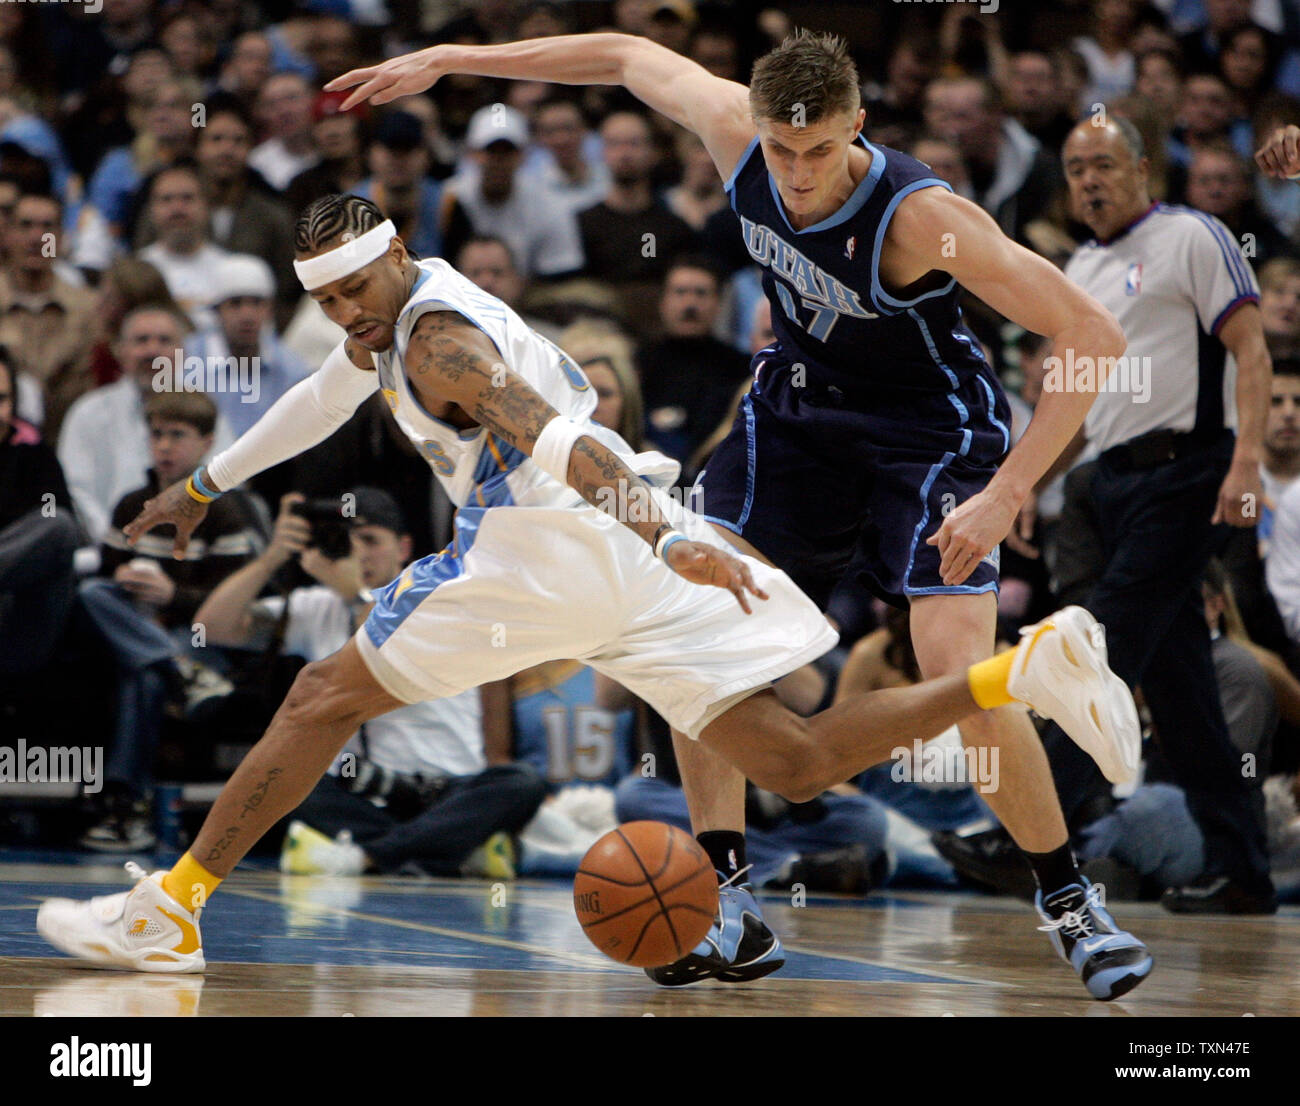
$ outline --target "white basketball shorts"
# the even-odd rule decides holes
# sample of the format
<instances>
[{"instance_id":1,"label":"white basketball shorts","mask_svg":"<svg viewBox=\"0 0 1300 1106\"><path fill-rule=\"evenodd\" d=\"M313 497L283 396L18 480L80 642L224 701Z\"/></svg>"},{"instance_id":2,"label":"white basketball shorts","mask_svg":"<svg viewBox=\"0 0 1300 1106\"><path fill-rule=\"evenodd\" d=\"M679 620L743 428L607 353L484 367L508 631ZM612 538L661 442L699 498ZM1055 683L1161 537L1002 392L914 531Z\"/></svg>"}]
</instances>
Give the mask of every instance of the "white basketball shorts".
<instances>
[{"instance_id":1,"label":"white basketball shorts","mask_svg":"<svg viewBox=\"0 0 1300 1106\"><path fill-rule=\"evenodd\" d=\"M410 564L397 579L376 593L376 606L355 637L362 656L380 686L407 703L453 695L548 660L577 658L649 702L671 725L693 737L736 701L829 651L839 640L833 627L784 572L745 556L756 584L771 597L766 601L748 596L753 613L746 615L730 591L688 582L655 558L648 545L616 520L593 507L502 507L461 509L456 515L456 539L448 549ZM731 549L704 519L686 511L676 522L693 539Z\"/></svg>"}]
</instances>

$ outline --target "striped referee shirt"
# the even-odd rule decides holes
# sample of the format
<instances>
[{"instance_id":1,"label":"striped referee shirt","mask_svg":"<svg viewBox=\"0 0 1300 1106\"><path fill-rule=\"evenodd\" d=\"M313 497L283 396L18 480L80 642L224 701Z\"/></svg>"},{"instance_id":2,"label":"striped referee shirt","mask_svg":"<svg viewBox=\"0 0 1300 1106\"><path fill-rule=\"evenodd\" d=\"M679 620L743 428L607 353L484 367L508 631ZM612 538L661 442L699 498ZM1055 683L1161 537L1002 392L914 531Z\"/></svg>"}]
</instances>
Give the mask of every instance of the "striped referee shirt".
<instances>
[{"instance_id":1,"label":"striped referee shirt","mask_svg":"<svg viewBox=\"0 0 1300 1106\"><path fill-rule=\"evenodd\" d=\"M1085 422L1086 437L1100 452L1157 429L1184 431L1218 429L1235 421L1235 405L1229 396L1227 407L1233 418L1225 420L1225 381L1235 381L1235 364L1217 335L1228 318L1243 303L1259 302L1259 286L1238 242L1217 218L1184 206L1155 203L1141 216L1109 241L1092 240L1078 249L1065 268L1065 275L1109 309L1121 325L1128 342L1126 352L1104 384ZM1070 387L1068 370L1061 379Z\"/></svg>"}]
</instances>

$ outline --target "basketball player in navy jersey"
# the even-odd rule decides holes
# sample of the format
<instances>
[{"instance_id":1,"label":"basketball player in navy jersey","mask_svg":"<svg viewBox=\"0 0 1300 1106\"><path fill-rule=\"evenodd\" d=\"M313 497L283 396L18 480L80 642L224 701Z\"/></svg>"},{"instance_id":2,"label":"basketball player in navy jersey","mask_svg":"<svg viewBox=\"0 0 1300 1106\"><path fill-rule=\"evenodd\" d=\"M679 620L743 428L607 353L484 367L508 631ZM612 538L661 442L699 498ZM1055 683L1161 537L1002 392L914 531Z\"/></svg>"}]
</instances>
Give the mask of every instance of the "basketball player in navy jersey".
<instances>
[{"instance_id":1,"label":"basketball player in navy jersey","mask_svg":"<svg viewBox=\"0 0 1300 1106\"><path fill-rule=\"evenodd\" d=\"M326 89L355 88L347 102L383 103L424 90L450 72L575 84L619 85L701 138L724 181L771 304L776 344L754 356L754 386L700 481L695 506L739 549L779 565L822 605L860 547L861 583L910 612L911 635L924 677L956 672L994 653L999 543L1009 534L1033 488L1078 430L1096 394L1078 391L1045 393L1025 434L1010 452L1008 402L957 308L958 283L1025 330L1050 337L1057 357L1118 357L1126 342L1112 315L1046 261L1003 236L992 218L908 155L865 141L858 77L841 39L797 33L756 63L750 87L715 77L691 61L644 38L602 32L486 46L440 45L338 77ZM965 744L998 748L1002 786L986 798L1029 859L1039 884L1038 907L1053 943L1093 990L1114 977L1127 989L1144 979L1152 962L1142 943L1114 927L1095 888L1078 872L1043 750L1026 712L1012 704L963 722ZM784 954L747 889L736 886L744 869L743 777L698 742L675 742L695 828L725 883L720 917L709 937L683 962L648 973L664 985L754 979L781 966Z\"/></svg>"}]
</instances>

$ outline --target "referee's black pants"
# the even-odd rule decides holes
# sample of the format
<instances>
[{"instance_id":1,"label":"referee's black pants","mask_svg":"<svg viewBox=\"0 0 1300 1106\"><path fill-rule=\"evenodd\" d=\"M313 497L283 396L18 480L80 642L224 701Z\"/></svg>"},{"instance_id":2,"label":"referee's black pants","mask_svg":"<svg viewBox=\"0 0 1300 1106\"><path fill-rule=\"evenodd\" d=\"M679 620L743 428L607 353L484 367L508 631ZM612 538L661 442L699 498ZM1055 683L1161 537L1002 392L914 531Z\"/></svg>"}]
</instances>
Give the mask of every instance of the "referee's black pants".
<instances>
[{"instance_id":1,"label":"referee's black pants","mask_svg":"<svg viewBox=\"0 0 1300 1106\"><path fill-rule=\"evenodd\" d=\"M1205 838L1206 875L1228 875L1250 890L1271 890L1265 832L1241 757L1231 742L1220 702L1200 584L1208 561L1225 539L1227 527L1209 523L1235 447L1231 431L1208 445L1150 468L1136 468L1108 451L1099 458L1085 495L1101 540L1103 567L1086 605L1106 629L1110 666L1132 688L1142 687L1165 758ZM1044 735L1067 823L1110 789L1095 763L1053 724Z\"/></svg>"}]
</instances>

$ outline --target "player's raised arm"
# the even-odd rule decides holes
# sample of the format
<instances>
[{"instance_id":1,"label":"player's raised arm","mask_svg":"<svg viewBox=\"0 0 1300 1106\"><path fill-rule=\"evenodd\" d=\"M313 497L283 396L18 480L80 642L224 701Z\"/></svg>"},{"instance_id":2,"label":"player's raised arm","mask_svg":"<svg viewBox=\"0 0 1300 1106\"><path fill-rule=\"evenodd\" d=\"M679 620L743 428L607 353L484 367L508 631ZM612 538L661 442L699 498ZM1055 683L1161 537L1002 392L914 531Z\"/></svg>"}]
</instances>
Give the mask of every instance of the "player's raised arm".
<instances>
[{"instance_id":1,"label":"player's raised arm","mask_svg":"<svg viewBox=\"0 0 1300 1106\"><path fill-rule=\"evenodd\" d=\"M1090 356L1098 367L1096 390L1045 390L1028 428L985 490L949 515L940 531L929 540L943 551L944 583L959 583L960 565L968 563L978 547L983 557L1005 537L1034 486L1079 430L1104 380L1103 368L1125 352L1127 341L1113 315L1045 259L1005 237L993 219L974 203L936 187L913 192L900 204L889 231L891 244L881 262L915 280L929 270L944 270L991 308L1030 331L1053 339L1053 356L1066 360L1066 350L1072 350L1074 360Z\"/></svg>"},{"instance_id":2,"label":"player's raised arm","mask_svg":"<svg viewBox=\"0 0 1300 1106\"><path fill-rule=\"evenodd\" d=\"M370 353L348 338L332 351L317 372L293 386L238 440L185 481L176 483L145 503L139 515L124 527L124 534L131 544L158 525L172 524L176 529L172 555L182 558L192 532L206 515L207 505L219 495L254 475L293 457L324 440L351 417L357 408L378 386Z\"/></svg>"},{"instance_id":3,"label":"player's raised arm","mask_svg":"<svg viewBox=\"0 0 1300 1106\"><path fill-rule=\"evenodd\" d=\"M430 409L451 402L487 429L531 457L543 470L574 489L586 500L638 534L674 571L695 583L724 587L735 595L748 614L746 591L765 599L744 563L716 546L686 540L655 508L649 485L604 444L583 432L584 424L562 416L522 378L506 369L496 348L484 332L454 311L434 311L423 314L415 323L404 360L411 385Z\"/></svg>"},{"instance_id":4,"label":"player's raised arm","mask_svg":"<svg viewBox=\"0 0 1300 1106\"><path fill-rule=\"evenodd\" d=\"M1014 323L1053 340L1053 355L1064 359L1068 347L1078 357L1115 358L1123 354L1128 342L1113 314L1047 260L1007 238L987 213L970 201L937 188L916 191L900 205L893 225L906 252L922 264L948 272L967 290ZM1098 391L1045 391L1027 431L991 483L1023 499L1075 435L1097 395L1105 374L1098 372Z\"/></svg>"},{"instance_id":5,"label":"player's raised arm","mask_svg":"<svg viewBox=\"0 0 1300 1106\"><path fill-rule=\"evenodd\" d=\"M648 106L699 135L723 176L729 176L756 132L749 112L747 87L716 77L695 62L645 38L613 32L549 37L485 46L443 44L388 60L380 65L352 70L324 85L328 91L354 88L342 109L364 100L380 104L430 88L442 76L453 73L579 85L598 84L623 86Z\"/></svg>"}]
</instances>

